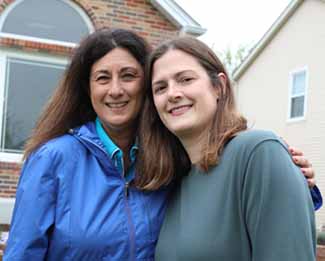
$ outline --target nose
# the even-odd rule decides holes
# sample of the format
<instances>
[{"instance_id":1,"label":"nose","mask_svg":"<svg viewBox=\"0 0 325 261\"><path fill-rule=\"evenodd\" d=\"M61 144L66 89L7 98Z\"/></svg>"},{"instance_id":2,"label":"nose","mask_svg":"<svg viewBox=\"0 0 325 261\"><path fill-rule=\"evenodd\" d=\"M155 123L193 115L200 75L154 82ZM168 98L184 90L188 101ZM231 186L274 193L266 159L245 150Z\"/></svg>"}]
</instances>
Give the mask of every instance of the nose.
<instances>
[{"instance_id":1,"label":"nose","mask_svg":"<svg viewBox=\"0 0 325 261\"><path fill-rule=\"evenodd\" d=\"M118 78L114 77L113 78L108 89L108 95L112 97L113 98L117 98L123 95L124 92L123 87L121 83Z\"/></svg>"},{"instance_id":2,"label":"nose","mask_svg":"<svg viewBox=\"0 0 325 261\"><path fill-rule=\"evenodd\" d=\"M173 83L171 83L170 85L169 83L167 95L168 95L168 100L171 102L175 102L179 101L182 97L183 95L180 89L181 88L178 88L177 84Z\"/></svg>"}]
</instances>

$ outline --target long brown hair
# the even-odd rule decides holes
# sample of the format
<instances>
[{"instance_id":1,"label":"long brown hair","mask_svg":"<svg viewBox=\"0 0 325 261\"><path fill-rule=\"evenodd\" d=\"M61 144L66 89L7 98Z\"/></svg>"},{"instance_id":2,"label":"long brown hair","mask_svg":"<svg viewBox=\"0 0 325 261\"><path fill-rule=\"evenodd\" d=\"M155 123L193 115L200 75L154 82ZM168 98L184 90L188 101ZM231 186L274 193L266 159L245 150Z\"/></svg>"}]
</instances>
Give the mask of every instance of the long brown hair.
<instances>
[{"instance_id":1,"label":"long brown hair","mask_svg":"<svg viewBox=\"0 0 325 261\"><path fill-rule=\"evenodd\" d=\"M213 120L213 123L208 135L206 149L202 152L203 156L199 164L202 169L206 170L210 167L218 164L219 158L227 142L240 131L247 129L247 122L245 118L240 115L236 109L234 95L229 77L225 68L219 59L211 49L199 40L189 37L180 37L161 44L150 55L146 65L145 93L146 97L140 124L140 149L138 157L138 170L140 174L137 179L137 185L142 188L151 190L156 189L171 182L174 178L189 171L191 164L188 156L184 148L176 136L171 133L163 124L154 105L151 83L154 63L170 50L180 50L194 57L206 71L210 79L213 86L219 88L221 84L218 77L218 73L223 73L226 77L226 84L219 96L217 110Z\"/></svg>"},{"instance_id":2,"label":"long brown hair","mask_svg":"<svg viewBox=\"0 0 325 261\"><path fill-rule=\"evenodd\" d=\"M105 28L94 32L85 38L74 52L71 61L64 74L63 78L41 114L31 135L25 146L24 159L37 148L49 140L64 134L70 129L83 124L96 118L96 114L92 106L89 94L89 80L91 68L94 63L115 48L119 47L125 49L144 67L147 56L150 50L149 46L143 38L131 31L120 29L105 29Z\"/></svg>"}]
</instances>

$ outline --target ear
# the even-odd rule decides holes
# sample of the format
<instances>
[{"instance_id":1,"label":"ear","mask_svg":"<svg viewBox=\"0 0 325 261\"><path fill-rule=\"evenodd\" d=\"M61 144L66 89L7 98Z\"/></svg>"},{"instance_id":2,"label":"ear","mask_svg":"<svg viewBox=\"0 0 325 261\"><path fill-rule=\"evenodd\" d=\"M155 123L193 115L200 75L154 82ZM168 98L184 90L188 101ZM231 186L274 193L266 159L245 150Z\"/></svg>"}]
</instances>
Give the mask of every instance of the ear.
<instances>
[{"instance_id":1,"label":"ear","mask_svg":"<svg viewBox=\"0 0 325 261\"><path fill-rule=\"evenodd\" d=\"M226 92L227 81L228 81L226 76L225 74L221 72L221 73L218 74L219 84L220 85L219 88L218 87L220 94L219 92L219 96L221 96L225 94Z\"/></svg>"}]
</instances>

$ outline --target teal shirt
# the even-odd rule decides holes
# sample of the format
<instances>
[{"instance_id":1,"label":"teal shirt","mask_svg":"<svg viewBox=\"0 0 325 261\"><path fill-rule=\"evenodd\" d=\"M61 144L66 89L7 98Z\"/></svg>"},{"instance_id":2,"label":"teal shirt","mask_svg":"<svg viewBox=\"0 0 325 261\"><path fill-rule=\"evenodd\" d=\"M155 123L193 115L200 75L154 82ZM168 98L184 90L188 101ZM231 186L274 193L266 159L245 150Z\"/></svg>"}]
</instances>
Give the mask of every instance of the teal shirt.
<instances>
[{"instance_id":1,"label":"teal shirt","mask_svg":"<svg viewBox=\"0 0 325 261\"><path fill-rule=\"evenodd\" d=\"M253 130L243 132L229 142L224 149L218 165L212 168L206 173L193 166L189 174L182 179L170 196L163 225L161 229L157 246L155 260L160 261L283 261L315 261L315 226L313 205L307 183L299 168L294 165L288 152L282 142L271 132Z\"/></svg>"},{"instance_id":2,"label":"teal shirt","mask_svg":"<svg viewBox=\"0 0 325 261\"><path fill-rule=\"evenodd\" d=\"M133 179L134 178L132 174L130 173L134 173L135 162L136 156L138 149L138 147L135 143L131 148L129 154L129 156L131 163L130 167L126 173L125 174L123 159L123 152L112 140L107 134L98 118L96 118L96 129L97 133L105 148L105 149L108 154L114 165L119 171L123 175L124 175L126 180L129 181Z\"/></svg>"}]
</instances>

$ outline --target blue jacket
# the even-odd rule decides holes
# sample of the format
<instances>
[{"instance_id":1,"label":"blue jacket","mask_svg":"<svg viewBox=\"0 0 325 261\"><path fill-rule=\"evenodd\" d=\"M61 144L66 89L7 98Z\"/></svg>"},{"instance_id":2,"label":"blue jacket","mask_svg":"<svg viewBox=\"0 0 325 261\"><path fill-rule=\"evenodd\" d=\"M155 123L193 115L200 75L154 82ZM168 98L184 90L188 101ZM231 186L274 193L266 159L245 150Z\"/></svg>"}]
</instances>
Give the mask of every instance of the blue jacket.
<instances>
[{"instance_id":1,"label":"blue jacket","mask_svg":"<svg viewBox=\"0 0 325 261\"><path fill-rule=\"evenodd\" d=\"M45 144L28 158L23 166L16 197L16 203L4 260L9 261L19 260L24 261L51 260L55 261L74 260L153 260L155 246L165 211L167 189L154 192L142 192L127 184L121 175L112 164L101 142L96 133L94 123L88 123L68 134L52 140Z\"/></svg>"}]
</instances>

